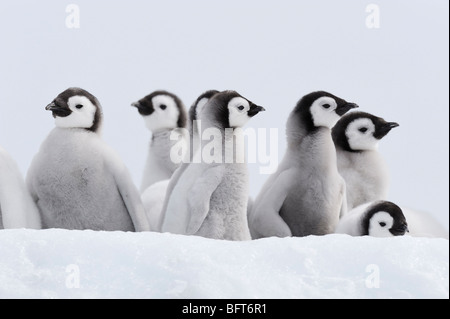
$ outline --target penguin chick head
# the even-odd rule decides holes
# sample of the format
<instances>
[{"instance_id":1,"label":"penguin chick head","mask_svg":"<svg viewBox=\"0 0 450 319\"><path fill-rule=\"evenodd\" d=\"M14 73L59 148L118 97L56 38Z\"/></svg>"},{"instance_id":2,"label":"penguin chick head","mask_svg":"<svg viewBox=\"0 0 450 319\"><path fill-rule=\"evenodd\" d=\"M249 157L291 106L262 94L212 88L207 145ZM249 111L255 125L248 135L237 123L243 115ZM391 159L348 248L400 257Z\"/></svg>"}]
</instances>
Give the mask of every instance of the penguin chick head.
<instances>
[{"instance_id":1,"label":"penguin chick head","mask_svg":"<svg viewBox=\"0 0 450 319\"><path fill-rule=\"evenodd\" d=\"M372 150L376 150L378 146L379 141L389 133L394 128L399 126L399 124L392 122L387 122L383 119L368 113L360 112L355 112L346 115L338 121L332 132L334 142L340 148L350 152L356 152Z\"/></svg>"},{"instance_id":2,"label":"penguin chick head","mask_svg":"<svg viewBox=\"0 0 450 319\"><path fill-rule=\"evenodd\" d=\"M190 121L196 121L201 113L204 107L215 94L219 93L219 91L215 90L209 90L198 97L198 98L195 102L191 107L189 111L189 115Z\"/></svg>"},{"instance_id":3,"label":"penguin chick head","mask_svg":"<svg viewBox=\"0 0 450 319\"><path fill-rule=\"evenodd\" d=\"M352 109L357 108L358 105L346 101L330 93L322 91L318 91L309 94L303 97L298 103L293 113L293 116L300 117L301 125L306 126L307 131L312 131L319 127L325 127L331 129L343 115Z\"/></svg>"},{"instance_id":4,"label":"penguin chick head","mask_svg":"<svg viewBox=\"0 0 450 319\"><path fill-rule=\"evenodd\" d=\"M203 108L200 118L211 122L218 127L223 128L234 128L243 127L250 119L259 113L266 110L262 107L257 105L245 98L235 91L226 91L215 94Z\"/></svg>"},{"instance_id":5,"label":"penguin chick head","mask_svg":"<svg viewBox=\"0 0 450 319\"><path fill-rule=\"evenodd\" d=\"M383 201L379 201L370 206L366 215L363 221L364 233L363 235L367 235L375 237L385 237L402 236L409 232L406 219L400 207L391 202Z\"/></svg>"},{"instance_id":6,"label":"penguin chick head","mask_svg":"<svg viewBox=\"0 0 450 319\"><path fill-rule=\"evenodd\" d=\"M55 126L62 128L81 128L89 131L96 132L100 129L102 120L102 111L100 103L95 96L80 88L70 88L57 96L46 108L46 110L51 111L55 120Z\"/></svg>"},{"instance_id":7,"label":"penguin chick head","mask_svg":"<svg viewBox=\"0 0 450 319\"><path fill-rule=\"evenodd\" d=\"M186 111L184 105L180 99L175 95L166 91L156 91L131 105L137 108L139 112L143 117L147 128L154 133L165 130L171 130L177 128L186 128L187 118Z\"/></svg>"}]
</instances>

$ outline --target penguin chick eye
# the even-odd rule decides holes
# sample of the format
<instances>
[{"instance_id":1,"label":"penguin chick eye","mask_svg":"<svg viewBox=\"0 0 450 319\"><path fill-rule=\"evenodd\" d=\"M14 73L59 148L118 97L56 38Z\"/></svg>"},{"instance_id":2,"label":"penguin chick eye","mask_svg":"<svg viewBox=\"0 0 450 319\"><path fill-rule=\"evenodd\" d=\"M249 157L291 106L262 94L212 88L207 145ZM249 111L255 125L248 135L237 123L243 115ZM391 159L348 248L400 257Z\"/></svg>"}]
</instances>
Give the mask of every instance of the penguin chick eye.
<instances>
[{"instance_id":1,"label":"penguin chick eye","mask_svg":"<svg viewBox=\"0 0 450 319\"><path fill-rule=\"evenodd\" d=\"M322 108L328 109L332 106L329 104L325 104L321 106L324 107Z\"/></svg>"},{"instance_id":2,"label":"penguin chick eye","mask_svg":"<svg viewBox=\"0 0 450 319\"><path fill-rule=\"evenodd\" d=\"M361 128L358 130L362 133L366 133L368 130L368 129L364 127L362 128Z\"/></svg>"},{"instance_id":3,"label":"penguin chick eye","mask_svg":"<svg viewBox=\"0 0 450 319\"><path fill-rule=\"evenodd\" d=\"M382 222L381 222L378 224L382 227L385 227L386 225L386 223Z\"/></svg>"},{"instance_id":4,"label":"penguin chick eye","mask_svg":"<svg viewBox=\"0 0 450 319\"><path fill-rule=\"evenodd\" d=\"M160 105L160 107L161 110L166 110L167 108L168 107L164 104Z\"/></svg>"},{"instance_id":5,"label":"penguin chick eye","mask_svg":"<svg viewBox=\"0 0 450 319\"><path fill-rule=\"evenodd\" d=\"M76 105L76 106L77 109L81 109L85 106L81 105Z\"/></svg>"},{"instance_id":6,"label":"penguin chick eye","mask_svg":"<svg viewBox=\"0 0 450 319\"><path fill-rule=\"evenodd\" d=\"M246 108L244 106L240 106L237 108L241 111L242 111Z\"/></svg>"}]
</instances>

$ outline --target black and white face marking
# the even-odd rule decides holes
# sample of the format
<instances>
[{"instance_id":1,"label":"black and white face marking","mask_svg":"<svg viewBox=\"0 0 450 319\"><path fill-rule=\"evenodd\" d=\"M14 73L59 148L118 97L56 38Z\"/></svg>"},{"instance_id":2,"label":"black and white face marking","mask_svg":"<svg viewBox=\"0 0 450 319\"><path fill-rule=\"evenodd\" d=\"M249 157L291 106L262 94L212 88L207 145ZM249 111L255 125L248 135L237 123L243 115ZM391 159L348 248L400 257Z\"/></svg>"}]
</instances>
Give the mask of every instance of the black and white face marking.
<instances>
[{"instance_id":1,"label":"black and white face marking","mask_svg":"<svg viewBox=\"0 0 450 319\"><path fill-rule=\"evenodd\" d=\"M231 127L241 127L245 126L250 119L251 118L248 113L250 109L250 102L245 99L241 97L233 97L228 104L229 118L229 122Z\"/></svg>"},{"instance_id":2,"label":"black and white face marking","mask_svg":"<svg viewBox=\"0 0 450 319\"><path fill-rule=\"evenodd\" d=\"M338 106L336 100L330 97L321 97L315 101L312 105L310 109L314 125L317 127L322 127L320 126L331 128L335 125L340 118L340 115L337 114L336 110Z\"/></svg>"},{"instance_id":3,"label":"black and white face marking","mask_svg":"<svg viewBox=\"0 0 450 319\"><path fill-rule=\"evenodd\" d=\"M309 130L320 127L332 128L344 114L353 109L358 107L358 105L346 101L329 93L322 91L314 92L303 97L299 102L293 112L301 114L303 122Z\"/></svg>"},{"instance_id":4,"label":"black and white face marking","mask_svg":"<svg viewBox=\"0 0 450 319\"><path fill-rule=\"evenodd\" d=\"M394 219L390 214L386 212L381 211L376 213L375 213L370 220L369 228L368 232L369 236L378 237L392 237L394 236L390 231L394 224Z\"/></svg>"},{"instance_id":5,"label":"black and white face marking","mask_svg":"<svg viewBox=\"0 0 450 319\"><path fill-rule=\"evenodd\" d=\"M255 105L251 102L242 97L234 97L229 101L228 105L229 117L229 121L230 127L234 128L241 127L245 126L249 120L260 112L266 111L263 107Z\"/></svg>"},{"instance_id":6,"label":"black and white face marking","mask_svg":"<svg viewBox=\"0 0 450 319\"><path fill-rule=\"evenodd\" d=\"M224 91L213 96L209 102L205 106L203 113L209 113L205 115L209 118L212 113L212 119L220 123L223 128L235 128L242 127L253 117L259 113L266 110L262 107L257 105L243 97L235 91Z\"/></svg>"},{"instance_id":7,"label":"black and white face marking","mask_svg":"<svg viewBox=\"0 0 450 319\"><path fill-rule=\"evenodd\" d=\"M390 202L381 201L368 208L369 210L363 222L366 231L365 235L376 237L383 237L404 236L408 231L408 225L405 217L401 209L396 205Z\"/></svg>"},{"instance_id":8,"label":"black and white face marking","mask_svg":"<svg viewBox=\"0 0 450 319\"><path fill-rule=\"evenodd\" d=\"M96 132L101 124L101 118L102 114L100 105L96 97L84 90L79 88L70 88L62 93L50 104L45 109L51 111L55 120L55 126L62 128L81 128Z\"/></svg>"},{"instance_id":9,"label":"black and white face marking","mask_svg":"<svg viewBox=\"0 0 450 319\"><path fill-rule=\"evenodd\" d=\"M383 119L364 112L354 112L343 117L336 125L333 129L333 138L336 144L342 148L349 151L361 151L376 150L378 147L379 141L384 137L394 128L399 126L399 124L392 122L387 122Z\"/></svg>"},{"instance_id":10,"label":"black and white face marking","mask_svg":"<svg viewBox=\"0 0 450 319\"><path fill-rule=\"evenodd\" d=\"M379 140L374 137L374 133L376 132L376 128L374 124L371 119L367 118L360 118L350 123L347 128L345 133L348 141L349 147L353 150L375 150L378 148L378 144Z\"/></svg>"},{"instance_id":11,"label":"black and white face marking","mask_svg":"<svg viewBox=\"0 0 450 319\"><path fill-rule=\"evenodd\" d=\"M135 103L131 105L136 107L144 119L147 128L154 133L160 131L173 129L186 126L186 112L183 104L179 98L173 94L163 91L157 91Z\"/></svg>"}]
</instances>

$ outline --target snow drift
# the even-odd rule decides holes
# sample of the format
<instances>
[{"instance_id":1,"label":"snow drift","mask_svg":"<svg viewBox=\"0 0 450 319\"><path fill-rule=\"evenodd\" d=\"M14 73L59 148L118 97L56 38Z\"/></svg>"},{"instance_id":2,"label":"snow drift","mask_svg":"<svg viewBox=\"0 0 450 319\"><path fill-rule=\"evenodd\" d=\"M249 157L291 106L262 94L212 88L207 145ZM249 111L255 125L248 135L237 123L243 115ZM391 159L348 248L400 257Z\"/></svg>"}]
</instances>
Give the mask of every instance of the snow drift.
<instances>
[{"instance_id":1,"label":"snow drift","mask_svg":"<svg viewBox=\"0 0 450 319\"><path fill-rule=\"evenodd\" d=\"M232 242L156 233L133 233L53 230L40 231L28 230L0 230L0 298L268 298L272 299L283 298L449 298L449 241L444 239L413 238L408 236L385 239L331 235L322 237L290 238L283 239L273 238L244 242Z\"/></svg>"}]
</instances>

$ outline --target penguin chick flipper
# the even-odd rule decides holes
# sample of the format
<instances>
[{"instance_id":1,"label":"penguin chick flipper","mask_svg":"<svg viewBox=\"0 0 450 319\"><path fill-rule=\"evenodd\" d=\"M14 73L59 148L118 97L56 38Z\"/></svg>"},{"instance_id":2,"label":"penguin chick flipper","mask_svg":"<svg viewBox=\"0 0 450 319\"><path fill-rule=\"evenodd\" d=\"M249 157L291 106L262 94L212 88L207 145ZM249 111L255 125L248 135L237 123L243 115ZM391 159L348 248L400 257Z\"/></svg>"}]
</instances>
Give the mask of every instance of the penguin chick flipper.
<instances>
[{"instance_id":1,"label":"penguin chick flipper","mask_svg":"<svg viewBox=\"0 0 450 319\"><path fill-rule=\"evenodd\" d=\"M280 211L288 195L291 184L290 182L295 174L289 170L287 170L280 174L269 189L257 199L253 205L253 209L251 215L252 219L250 227L254 236L252 236L258 238L271 237L292 237L292 233L289 227L279 214Z\"/></svg>"},{"instance_id":2,"label":"penguin chick flipper","mask_svg":"<svg viewBox=\"0 0 450 319\"><path fill-rule=\"evenodd\" d=\"M221 183L224 176L225 170L224 166L220 165L207 169L202 176L196 180L188 195L189 200L188 201L190 217L189 222L186 228L187 235L194 235L199 231L210 210L210 203L211 197Z\"/></svg>"},{"instance_id":3,"label":"penguin chick flipper","mask_svg":"<svg viewBox=\"0 0 450 319\"><path fill-rule=\"evenodd\" d=\"M127 208L133 223L135 227L135 231L138 232L151 231L149 223L146 216L145 210L143 205L137 188L133 183L129 174L125 169L117 176L116 181L118 189Z\"/></svg>"},{"instance_id":4,"label":"penguin chick flipper","mask_svg":"<svg viewBox=\"0 0 450 319\"><path fill-rule=\"evenodd\" d=\"M161 231L163 229L166 217L166 213L170 198L176 185L188 166L188 164L184 163L177 168L173 174L167 187L165 196L163 204L161 211L161 215L160 222L158 225L158 229Z\"/></svg>"},{"instance_id":5,"label":"penguin chick flipper","mask_svg":"<svg viewBox=\"0 0 450 319\"><path fill-rule=\"evenodd\" d=\"M117 188L127 209L133 223L136 232L151 231L151 230L141 198L138 189L134 184L130 175L127 169L114 152L110 151L107 157L107 164L114 177Z\"/></svg>"}]
</instances>

